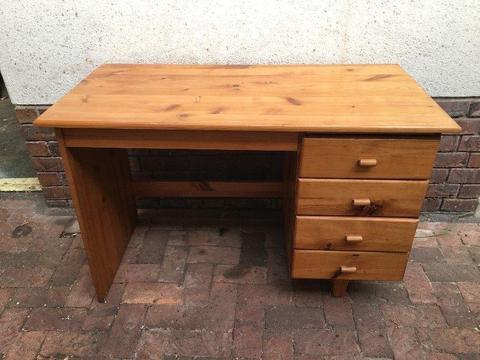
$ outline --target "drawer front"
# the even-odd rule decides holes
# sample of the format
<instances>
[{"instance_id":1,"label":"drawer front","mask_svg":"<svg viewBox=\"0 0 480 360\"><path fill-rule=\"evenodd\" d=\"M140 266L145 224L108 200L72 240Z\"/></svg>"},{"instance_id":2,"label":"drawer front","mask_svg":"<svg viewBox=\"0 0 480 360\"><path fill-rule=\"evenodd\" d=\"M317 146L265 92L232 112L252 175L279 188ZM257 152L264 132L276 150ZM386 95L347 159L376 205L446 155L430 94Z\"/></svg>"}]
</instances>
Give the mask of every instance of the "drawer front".
<instances>
[{"instance_id":1,"label":"drawer front","mask_svg":"<svg viewBox=\"0 0 480 360\"><path fill-rule=\"evenodd\" d=\"M436 155L439 142L439 138L380 138L304 138L303 143L300 167L300 177L335 178L365 178L388 179L429 179Z\"/></svg>"},{"instance_id":2,"label":"drawer front","mask_svg":"<svg viewBox=\"0 0 480 360\"><path fill-rule=\"evenodd\" d=\"M298 249L341 250L383 251L406 252L410 251L416 228L418 223L417 219L366 218L344 217L328 217L298 216L296 219L296 229L294 247Z\"/></svg>"},{"instance_id":3,"label":"drawer front","mask_svg":"<svg viewBox=\"0 0 480 360\"><path fill-rule=\"evenodd\" d=\"M408 253L357 252L347 251L296 250L293 255L292 274L292 278L303 279L330 279L334 278L338 279L359 280L402 280L408 259Z\"/></svg>"},{"instance_id":4,"label":"drawer front","mask_svg":"<svg viewBox=\"0 0 480 360\"><path fill-rule=\"evenodd\" d=\"M312 179L299 179L297 210L298 215L330 215L355 216L418 217L429 181L370 180Z\"/></svg>"}]
</instances>

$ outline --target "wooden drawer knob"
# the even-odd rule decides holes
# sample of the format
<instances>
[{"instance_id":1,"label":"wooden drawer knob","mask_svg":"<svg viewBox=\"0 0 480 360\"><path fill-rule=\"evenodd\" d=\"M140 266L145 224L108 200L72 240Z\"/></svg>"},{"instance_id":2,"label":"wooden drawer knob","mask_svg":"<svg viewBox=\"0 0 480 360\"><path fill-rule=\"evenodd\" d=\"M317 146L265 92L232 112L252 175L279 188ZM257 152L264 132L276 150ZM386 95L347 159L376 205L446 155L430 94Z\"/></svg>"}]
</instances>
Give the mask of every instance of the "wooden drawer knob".
<instances>
[{"instance_id":1,"label":"wooden drawer knob","mask_svg":"<svg viewBox=\"0 0 480 360\"><path fill-rule=\"evenodd\" d=\"M377 165L377 160L375 159L370 158L368 159L360 159L359 162L359 166L364 167L373 167Z\"/></svg>"},{"instance_id":2,"label":"wooden drawer knob","mask_svg":"<svg viewBox=\"0 0 480 360\"><path fill-rule=\"evenodd\" d=\"M370 206L371 204L371 200L367 198L365 199L353 199L353 205L356 206Z\"/></svg>"},{"instance_id":3,"label":"wooden drawer knob","mask_svg":"<svg viewBox=\"0 0 480 360\"><path fill-rule=\"evenodd\" d=\"M359 235L346 235L346 236L345 240L349 243L358 243L362 241L363 241L363 237Z\"/></svg>"},{"instance_id":4,"label":"wooden drawer knob","mask_svg":"<svg viewBox=\"0 0 480 360\"><path fill-rule=\"evenodd\" d=\"M356 272L357 270L358 269L354 266L341 266L340 268L340 272L343 274L351 274Z\"/></svg>"}]
</instances>

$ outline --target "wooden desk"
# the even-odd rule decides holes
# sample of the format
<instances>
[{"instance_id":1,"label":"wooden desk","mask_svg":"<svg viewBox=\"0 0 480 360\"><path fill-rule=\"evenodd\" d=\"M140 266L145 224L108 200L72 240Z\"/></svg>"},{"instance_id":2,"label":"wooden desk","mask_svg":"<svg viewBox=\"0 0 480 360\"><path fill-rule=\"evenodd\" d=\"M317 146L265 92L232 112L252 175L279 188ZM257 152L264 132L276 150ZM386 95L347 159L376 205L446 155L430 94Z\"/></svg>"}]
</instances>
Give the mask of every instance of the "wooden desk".
<instances>
[{"instance_id":1,"label":"wooden desk","mask_svg":"<svg viewBox=\"0 0 480 360\"><path fill-rule=\"evenodd\" d=\"M35 125L55 128L80 226L98 299L103 300L108 292L136 222L136 197L283 197L287 245L292 278L333 279L334 295L343 295L349 280L398 280L402 279L441 133L458 132L459 128L415 82L398 65L292 66L187 66L165 65L103 65L96 70L35 121ZM244 150L285 151L285 177L283 183L130 181L126 148Z\"/></svg>"}]
</instances>

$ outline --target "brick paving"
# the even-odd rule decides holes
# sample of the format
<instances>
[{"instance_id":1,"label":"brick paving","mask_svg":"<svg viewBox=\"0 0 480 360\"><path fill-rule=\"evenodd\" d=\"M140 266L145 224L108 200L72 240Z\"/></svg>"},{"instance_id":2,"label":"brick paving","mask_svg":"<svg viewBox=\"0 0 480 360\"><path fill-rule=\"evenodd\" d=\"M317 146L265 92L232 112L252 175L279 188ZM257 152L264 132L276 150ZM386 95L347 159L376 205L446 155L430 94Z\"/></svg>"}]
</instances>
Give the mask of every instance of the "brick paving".
<instances>
[{"instance_id":1,"label":"brick paving","mask_svg":"<svg viewBox=\"0 0 480 360\"><path fill-rule=\"evenodd\" d=\"M345 298L331 298L328 283L321 281L291 282L288 278L281 231L275 226L257 223L238 225L201 225L180 226L156 222L155 216L143 216L133 236L106 303L98 303L95 299L80 235L74 231L72 216L48 215L39 207L37 198L0 198L0 358L13 359L181 359L294 359L301 360L324 359L480 359L480 225L473 223L421 223L404 282L353 282Z\"/></svg>"}]
</instances>

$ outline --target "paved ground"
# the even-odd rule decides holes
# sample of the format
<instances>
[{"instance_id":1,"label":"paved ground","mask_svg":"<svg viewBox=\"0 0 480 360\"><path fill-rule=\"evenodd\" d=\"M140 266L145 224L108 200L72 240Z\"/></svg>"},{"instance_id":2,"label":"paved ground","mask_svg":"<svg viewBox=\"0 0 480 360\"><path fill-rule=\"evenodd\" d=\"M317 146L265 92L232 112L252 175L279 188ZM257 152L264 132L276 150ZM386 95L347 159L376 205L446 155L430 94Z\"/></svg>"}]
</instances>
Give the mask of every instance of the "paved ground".
<instances>
[{"instance_id":1,"label":"paved ground","mask_svg":"<svg viewBox=\"0 0 480 360\"><path fill-rule=\"evenodd\" d=\"M480 228L478 224L422 223L404 282L354 282L347 297L339 299L330 296L325 282L290 282L287 276L281 234L276 227L267 225L177 226L158 223L157 217L145 214L135 233L106 303L100 304L95 300L81 241L69 216L47 215L36 197L9 198L1 197L0 203L0 358L15 359L133 358L172 359L295 359L299 360L377 358L413 359L480 359Z\"/></svg>"},{"instance_id":2,"label":"paved ground","mask_svg":"<svg viewBox=\"0 0 480 360\"><path fill-rule=\"evenodd\" d=\"M36 176L32 166L30 157L26 148L25 141L21 134L20 127L16 120L13 106L8 97L0 98L0 178L13 178L34 177Z\"/></svg>"}]
</instances>

